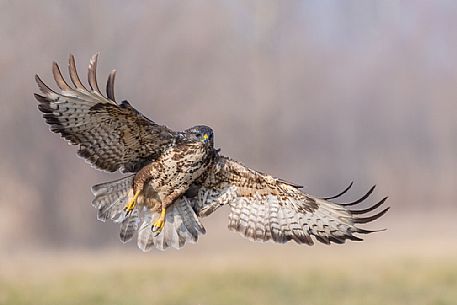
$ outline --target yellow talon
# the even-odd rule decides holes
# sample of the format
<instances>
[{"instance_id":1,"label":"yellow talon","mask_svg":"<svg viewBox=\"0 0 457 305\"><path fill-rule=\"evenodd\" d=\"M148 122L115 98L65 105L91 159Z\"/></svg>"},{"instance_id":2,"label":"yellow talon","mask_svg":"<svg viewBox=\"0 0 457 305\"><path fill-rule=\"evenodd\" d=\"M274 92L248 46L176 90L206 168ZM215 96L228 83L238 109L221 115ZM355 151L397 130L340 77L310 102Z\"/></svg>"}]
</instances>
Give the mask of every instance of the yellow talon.
<instances>
[{"instance_id":1,"label":"yellow talon","mask_svg":"<svg viewBox=\"0 0 457 305\"><path fill-rule=\"evenodd\" d=\"M125 210L127 215L131 213L133 210L136 204L136 201L140 193L140 190L138 190L135 194L134 196L127 204L124 208L124 212Z\"/></svg>"},{"instance_id":2,"label":"yellow talon","mask_svg":"<svg viewBox=\"0 0 457 305\"><path fill-rule=\"evenodd\" d=\"M160 233L164 227L165 223L166 210L164 207L161 212L160 216L154 223L152 227L152 231L157 235L160 234Z\"/></svg>"}]
</instances>

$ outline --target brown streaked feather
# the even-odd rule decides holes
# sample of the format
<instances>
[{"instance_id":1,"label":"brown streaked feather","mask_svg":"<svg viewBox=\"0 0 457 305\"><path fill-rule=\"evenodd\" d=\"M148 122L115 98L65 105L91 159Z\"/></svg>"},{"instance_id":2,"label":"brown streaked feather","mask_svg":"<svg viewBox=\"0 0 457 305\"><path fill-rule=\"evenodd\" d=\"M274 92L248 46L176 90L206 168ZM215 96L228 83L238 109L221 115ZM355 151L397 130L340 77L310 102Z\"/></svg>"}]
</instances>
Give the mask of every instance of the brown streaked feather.
<instances>
[{"instance_id":1,"label":"brown streaked feather","mask_svg":"<svg viewBox=\"0 0 457 305\"><path fill-rule=\"evenodd\" d=\"M383 205L387 198L364 210L350 210L342 205L304 193L280 179L252 170L237 162L222 156L217 156L212 168L200 183L197 193L191 200L194 209L199 216L207 216L219 207L225 204L230 205L229 228L252 240L266 241L270 240L281 243L292 240L298 243L312 245L312 236L317 240L325 244L336 243L340 244L348 240L358 241L363 240L354 234L367 234L373 232L359 228L355 224L369 222L377 219L386 213L388 208L370 217L359 217L378 208ZM361 199L349 204L353 205L363 202L375 189L371 188ZM349 187L335 197L339 197L346 192Z\"/></svg>"},{"instance_id":2,"label":"brown streaked feather","mask_svg":"<svg viewBox=\"0 0 457 305\"><path fill-rule=\"evenodd\" d=\"M98 169L109 171L121 170L128 172L133 172L139 169L144 164L153 160L174 143L176 133L164 126L159 125L148 119L125 101L119 106L113 100L105 98L97 91L95 70L97 61L96 56L92 57L89 74L89 81L94 91L88 92L81 83L76 70L74 57L70 55L69 66L69 72L76 89L69 86L63 78L57 65L53 64L53 72L55 80L62 91L58 93L46 86L38 76L35 77L42 95L34 95L39 103L38 107L46 121L50 126L51 131L58 133L72 144L79 145L78 154ZM109 96L113 97L114 89L110 88ZM111 85L115 78L111 77Z\"/></svg>"},{"instance_id":3,"label":"brown streaked feather","mask_svg":"<svg viewBox=\"0 0 457 305\"><path fill-rule=\"evenodd\" d=\"M94 55L93 55L90 61L88 72L88 81L90 86L93 91L101 95L101 93L98 87L98 85L96 79L96 72L98 57L98 53Z\"/></svg>"},{"instance_id":4,"label":"brown streaked feather","mask_svg":"<svg viewBox=\"0 0 457 305\"><path fill-rule=\"evenodd\" d=\"M72 53L69 58L69 71L70 77L73 83L77 90L78 89L84 91L88 91L82 83L77 73L77 72L74 55L73 57Z\"/></svg>"},{"instance_id":5,"label":"brown streaked feather","mask_svg":"<svg viewBox=\"0 0 457 305\"><path fill-rule=\"evenodd\" d=\"M59 68L58 64L55 62L53 62L52 69L53 75L56 82L59 88L64 91L72 91L73 89L67 84L62 75Z\"/></svg>"}]
</instances>

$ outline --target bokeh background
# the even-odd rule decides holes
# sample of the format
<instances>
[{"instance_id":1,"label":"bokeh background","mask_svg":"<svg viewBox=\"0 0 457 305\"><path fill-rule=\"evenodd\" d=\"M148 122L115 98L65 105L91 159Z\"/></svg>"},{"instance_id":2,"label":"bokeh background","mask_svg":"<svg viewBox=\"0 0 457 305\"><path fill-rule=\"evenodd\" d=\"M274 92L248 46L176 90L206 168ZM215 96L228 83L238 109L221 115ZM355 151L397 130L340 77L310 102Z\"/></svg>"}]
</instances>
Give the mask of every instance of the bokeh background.
<instances>
[{"instance_id":1,"label":"bokeh background","mask_svg":"<svg viewBox=\"0 0 457 305\"><path fill-rule=\"evenodd\" d=\"M16 1L0 0L0 304L453 304L457 298L457 85L457 1L253 1L229 0L195 1ZM391 212L368 228L388 228L386 232L368 236L366 242L327 247L318 245L313 248L294 245L254 244L226 230L226 208L203 220L208 233L198 243L177 251L142 253L133 242L125 245L118 241L118 225L97 222L89 186L121 176L97 172L75 155L76 150L47 130L32 94L37 91L33 76L37 73L52 86L51 62L55 60L65 69L70 52L75 55L81 76L85 76L90 56L100 51L98 75L101 88L112 68L118 69L116 92L117 100L127 99L149 118L178 131L200 123L213 127L221 152L252 167L303 185L306 192L322 196L336 194L354 180L354 188L343 200L352 200L375 184L379 185L371 202L388 194Z\"/></svg>"}]
</instances>

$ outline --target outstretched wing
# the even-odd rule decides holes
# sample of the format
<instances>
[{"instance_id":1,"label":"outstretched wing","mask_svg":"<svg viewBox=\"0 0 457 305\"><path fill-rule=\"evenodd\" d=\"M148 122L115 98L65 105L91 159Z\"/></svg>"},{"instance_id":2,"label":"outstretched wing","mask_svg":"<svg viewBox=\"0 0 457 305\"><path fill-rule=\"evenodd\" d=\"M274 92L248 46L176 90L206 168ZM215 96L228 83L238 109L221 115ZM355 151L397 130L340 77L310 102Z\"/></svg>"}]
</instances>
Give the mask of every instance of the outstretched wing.
<instances>
[{"instance_id":1,"label":"outstretched wing","mask_svg":"<svg viewBox=\"0 0 457 305\"><path fill-rule=\"evenodd\" d=\"M109 75L107 83L107 97L103 96L98 87L96 80L97 55L92 56L89 67L88 78L90 90L86 89L81 82L76 70L74 58L71 54L69 61L69 72L74 88L69 85L64 79L57 64L53 63L53 76L61 92L56 92L46 86L38 76L35 77L39 88L43 95L34 94L39 103L38 109L44 113L43 117L50 126L50 130L61 135L72 144L79 145L78 155L84 158L96 168L112 172L119 170L127 172L134 172L147 162L156 158L168 147L174 143L176 133L164 126L158 125L141 114L126 101L116 104L114 96L114 89L115 69Z\"/></svg>"},{"instance_id":2,"label":"outstretched wing","mask_svg":"<svg viewBox=\"0 0 457 305\"><path fill-rule=\"evenodd\" d=\"M360 203L370 195L374 187L361 199L349 204L337 204L325 199L318 198L302 192L294 186L281 180L250 169L237 162L225 157L219 156L214 165L200 185L195 197L191 201L194 209L199 216L207 216L220 206L226 204L230 205L231 211L229 218L229 229L240 232L244 236L250 239L264 241L272 240L281 243L293 240L298 243L313 244L312 235L319 241L328 244L332 242L337 243L344 243L346 239L353 240L363 240L353 234L364 234L372 232L355 226L375 220L387 212L388 208L372 216L364 216L362 215L374 210L383 204L387 198L383 199L378 203L364 210L352 210L348 207ZM339 195L329 199L335 198L343 194Z\"/></svg>"}]
</instances>

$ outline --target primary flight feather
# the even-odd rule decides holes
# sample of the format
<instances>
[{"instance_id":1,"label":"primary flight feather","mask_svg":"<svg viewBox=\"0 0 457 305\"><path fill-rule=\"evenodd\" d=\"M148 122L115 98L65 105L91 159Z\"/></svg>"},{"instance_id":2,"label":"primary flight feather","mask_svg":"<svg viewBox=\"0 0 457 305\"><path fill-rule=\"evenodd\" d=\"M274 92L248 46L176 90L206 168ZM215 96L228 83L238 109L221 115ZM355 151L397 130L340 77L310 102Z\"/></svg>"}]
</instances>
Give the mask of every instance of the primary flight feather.
<instances>
[{"instance_id":1,"label":"primary flight feather","mask_svg":"<svg viewBox=\"0 0 457 305\"><path fill-rule=\"evenodd\" d=\"M115 101L114 90L115 69L108 77L105 96L101 93L96 80L97 54L91 58L88 74L89 89L83 85L77 73L73 55L69 60L69 73L73 87L66 82L57 64L53 63L52 69L54 78L60 90L55 91L46 86L37 75L36 80L41 94L34 94L39 103L38 107L53 132L58 133L72 144L78 145L78 154L96 168L110 172L119 171L130 174L120 179L92 186L92 191L95 197L92 203L97 210L97 218L104 221L109 219L121 225L120 239L125 242L138 235L138 247L145 251L154 247L162 250L169 247L180 248L188 241L194 242L206 231L198 218L209 215L222 205L230 206L229 228L252 240L261 241L270 240L281 243L293 240L298 243L312 245L314 239L324 243L343 243L347 240L363 240L356 235L374 232L356 226L377 219L387 212L388 207L370 216L364 215L382 206L386 198L366 209L353 210L351 207L364 201L372 192L374 187L363 197L352 203L340 204L330 201L343 195L351 186L341 193L330 198L320 198L301 192L300 186L249 168L236 161L221 155L213 145L213 131L209 126L198 125L183 131L173 131L148 119L126 101L119 104Z\"/></svg>"}]
</instances>

